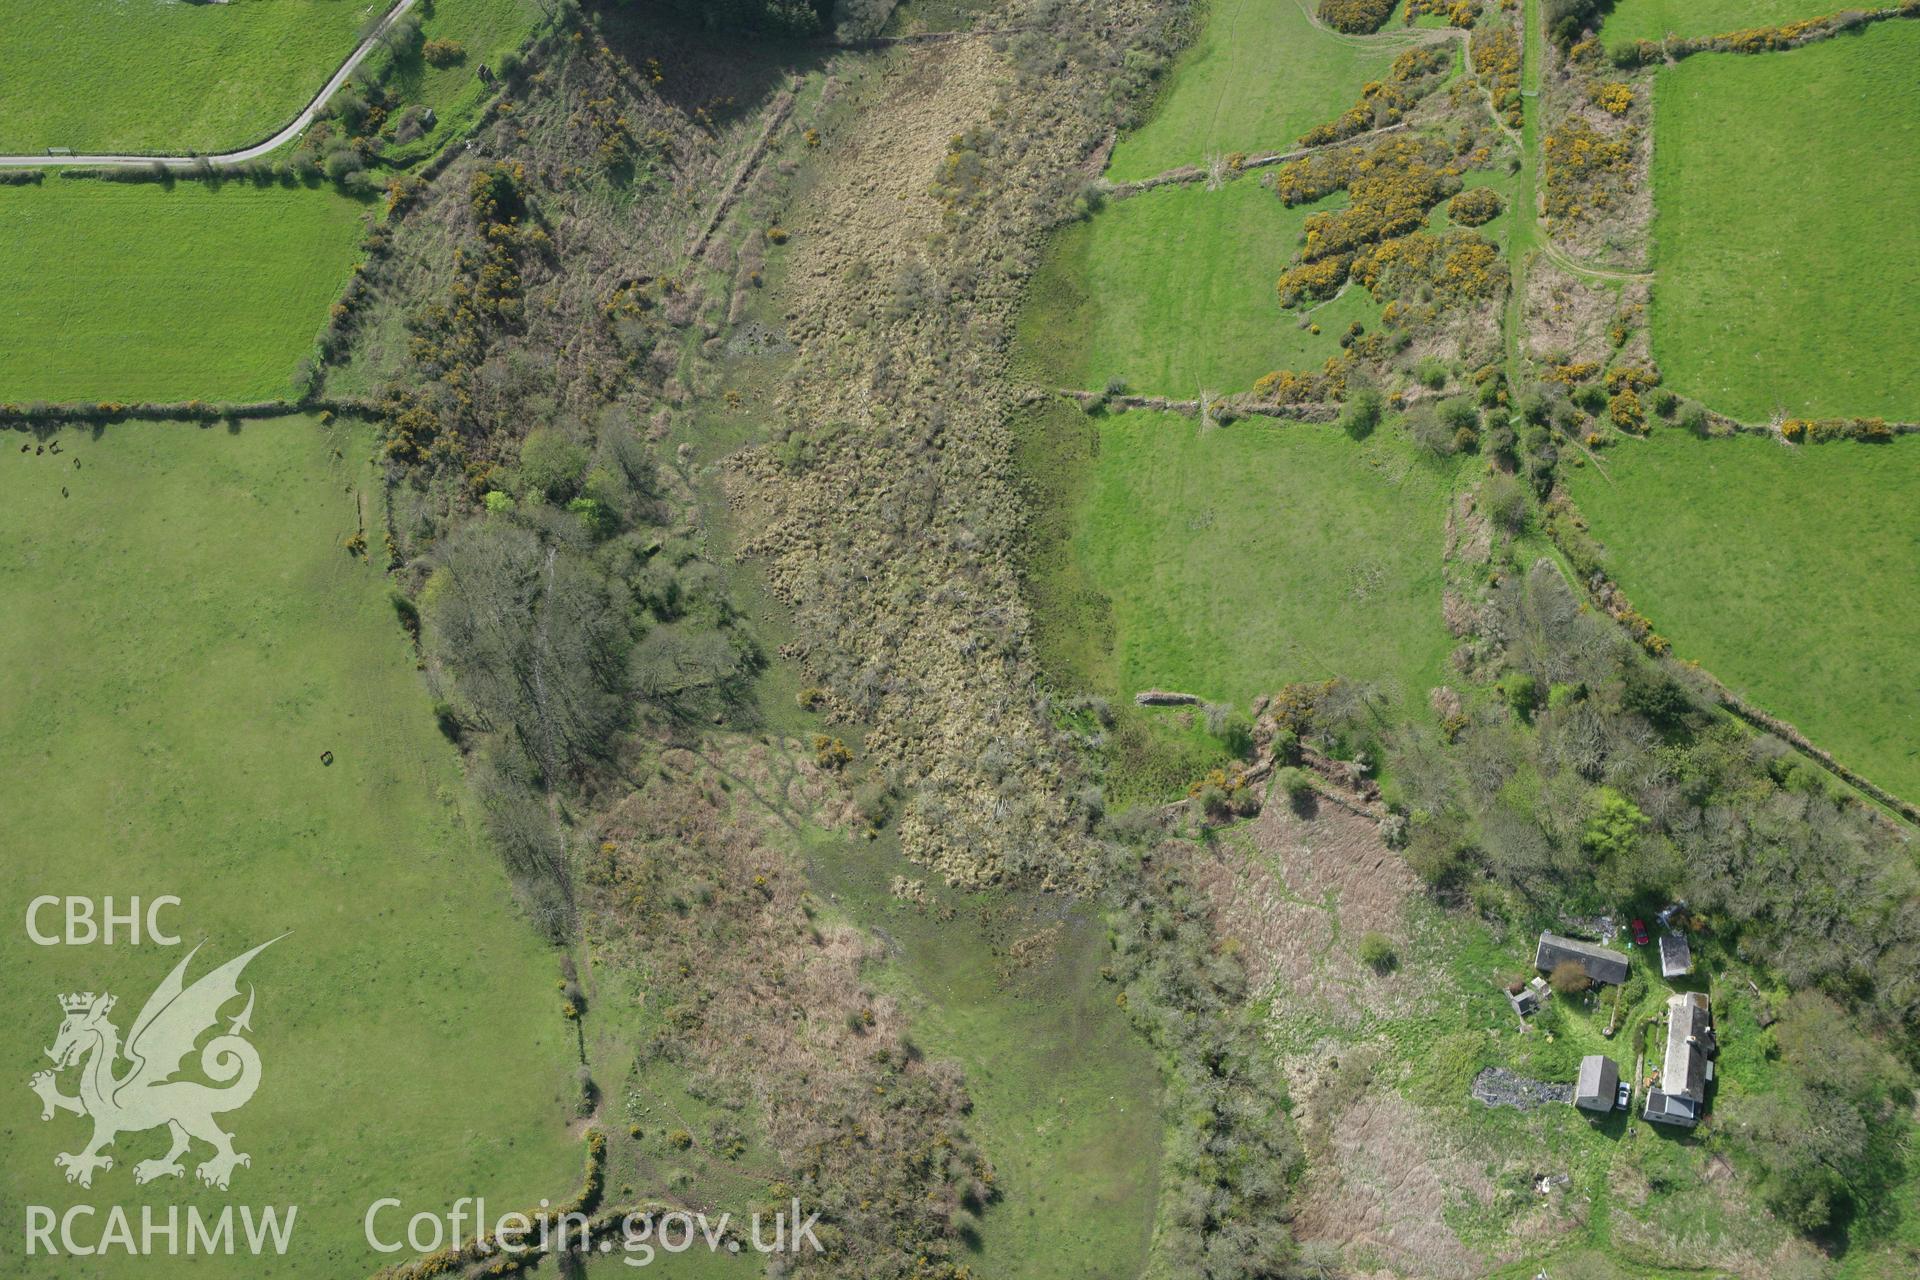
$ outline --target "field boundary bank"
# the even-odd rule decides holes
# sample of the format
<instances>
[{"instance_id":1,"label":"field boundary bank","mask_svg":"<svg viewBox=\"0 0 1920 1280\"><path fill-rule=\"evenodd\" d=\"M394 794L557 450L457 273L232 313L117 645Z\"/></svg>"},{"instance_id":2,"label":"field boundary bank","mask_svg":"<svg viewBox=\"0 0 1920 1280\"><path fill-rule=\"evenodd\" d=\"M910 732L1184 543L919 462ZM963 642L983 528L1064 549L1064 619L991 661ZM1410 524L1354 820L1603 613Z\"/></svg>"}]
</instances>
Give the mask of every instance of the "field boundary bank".
<instances>
[{"instance_id":1,"label":"field boundary bank","mask_svg":"<svg viewBox=\"0 0 1920 1280\"><path fill-rule=\"evenodd\" d=\"M1247 392L1224 393L1204 399L1186 399L1122 392L1104 392L1059 386L1050 393L1074 401L1082 407L1117 406L1122 409L1136 409L1177 413L1186 416L1212 416L1215 405L1235 416L1255 415L1311 423L1323 423L1337 420L1343 407L1341 401L1306 401L1286 403L1260 399ZM1424 390L1396 393L1390 403L1394 409L1448 398L1449 392Z\"/></svg>"},{"instance_id":2,"label":"field boundary bank","mask_svg":"<svg viewBox=\"0 0 1920 1280\"><path fill-rule=\"evenodd\" d=\"M1720 707L1755 728L1775 736L1849 786L1887 808L1914 826L1920 826L1920 808L1867 778L1818 745L1792 723L1752 704L1704 666L1688 663L1708 685ZM1621 586L1601 568L1582 574L1577 558L1549 521L1544 527L1549 539L1566 560L1581 590L1599 611L1623 629L1636 645L1660 657L1663 651L1649 644L1649 636L1670 651L1671 645L1633 605ZM1636 616L1646 622L1648 630L1643 636L1627 623L1626 616ZM1567 502L1577 512L1569 494Z\"/></svg>"},{"instance_id":3,"label":"field boundary bank","mask_svg":"<svg viewBox=\"0 0 1920 1280\"><path fill-rule=\"evenodd\" d=\"M789 117L801 87L800 79L794 78L772 103L759 136L733 175L725 191L687 251L687 274L696 269L713 235L721 229L749 181L759 170L771 148L776 136Z\"/></svg>"},{"instance_id":4,"label":"field boundary bank","mask_svg":"<svg viewBox=\"0 0 1920 1280\"><path fill-rule=\"evenodd\" d=\"M1709 409L1707 415L1709 422L1727 433L1770 437L1787 444L1860 443L1884 443L1884 441L1849 437L1833 440L1795 440L1784 430L1785 424L1792 422L1820 422L1829 420L1783 418L1764 423L1747 423ZM1920 422L1906 421L1885 421L1876 419L1892 437L1920 434Z\"/></svg>"},{"instance_id":5,"label":"field boundary bank","mask_svg":"<svg viewBox=\"0 0 1920 1280\"><path fill-rule=\"evenodd\" d=\"M1640 52L1641 66L1676 65L1687 58L1702 54L1721 53L1744 56L1786 52L1816 44L1885 21L1901 18L1920 18L1920 0L1905 0L1900 4L1876 9L1841 10L1791 23L1724 32L1706 36L1632 41Z\"/></svg>"},{"instance_id":6,"label":"field boundary bank","mask_svg":"<svg viewBox=\"0 0 1920 1280\"><path fill-rule=\"evenodd\" d=\"M1381 136L1409 129L1412 123L1404 122L1384 126L1329 143L1279 152L1268 152L1242 158L1237 165L1226 166L1217 175L1214 168L1194 165L1178 166L1146 178L1113 184L1106 189L1108 196L1116 200L1125 199L1141 192L1169 185L1182 185L1215 179L1228 180L1249 170L1281 164L1316 154L1373 140Z\"/></svg>"},{"instance_id":7,"label":"field boundary bank","mask_svg":"<svg viewBox=\"0 0 1920 1280\"><path fill-rule=\"evenodd\" d=\"M12 154L0 155L0 168L33 168L78 166L111 167L134 167L157 164L169 167L188 167L203 163L226 166L242 164L278 149L306 129L345 81L405 12L415 5L418 0L398 0L292 120L257 143L231 151L209 154L165 155L128 152L55 156Z\"/></svg>"},{"instance_id":8,"label":"field boundary bank","mask_svg":"<svg viewBox=\"0 0 1920 1280\"><path fill-rule=\"evenodd\" d=\"M647 1206L602 1208L606 1185L606 1137L595 1122L590 1121L583 1136L586 1159L580 1189L569 1202L550 1206L543 1200L540 1209L525 1211L521 1216L531 1220L527 1236L535 1225L542 1228L541 1243L514 1253L502 1248L499 1234L475 1235L474 1239L381 1268L374 1275L374 1280L418 1280L451 1273L496 1253L524 1259L525 1265L515 1271L527 1269L553 1252L548 1231L571 1215L588 1216L590 1235L597 1237L610 1232L626 1214ZM563 1230L560 1234L563 1253L568 1234Z\"/></svg>"},{"instance_id":9,"label":"field boundary bank","mask_svg":"<svg viewBox=\"0 0 1920 1280\"><path fill-rule=\"evenodd\" d=\"M378 401L360 397L321 397L298 401L282 399L252 402L211 402L195 401L124 404L114 402L22 405L0 403L0 426L21 430L77 423L108 424L133 421L206 424L235 419L271 419L326 412L376 420L382 410Z\"/></svg>"},{"instance_id":10,"label":"field boundary bank","mask_svg":"<svg viewBox=\"0 0 1920 1280\"><path fill-rule=\"evenodd\" d=\"M1177 400L1172 398L1125 393L1108 394L1072 388L1058 388L1054 394L1076 402L1084 409L1090 406L1109 406L1127 410L1132 409L1167 412L1212 420L1212 405L1221 405L1236 415L1245 414L1313 423L1327 423L1337 420L1341 406L1335 402L1309 402L1292 405L1279 405L1265 402L1241 403L1232 397L1221 397L1203 402L1198 399Z\"/></svg>"},{"instance_id":11,"label":"field boundary bank","mask_svg":"<svg viewBox=\"0 0 1920 1280\"><path fill-rule=\"evenodd\" d=\"M1030 25L1019 26L919 33L891 36L875 36L846 39L827 38L808 41L805 47L852 51L870 51L907 46L948 43L972 39L985 39L1023 34L1042 28Z\"/></svg>"}]
</instances>

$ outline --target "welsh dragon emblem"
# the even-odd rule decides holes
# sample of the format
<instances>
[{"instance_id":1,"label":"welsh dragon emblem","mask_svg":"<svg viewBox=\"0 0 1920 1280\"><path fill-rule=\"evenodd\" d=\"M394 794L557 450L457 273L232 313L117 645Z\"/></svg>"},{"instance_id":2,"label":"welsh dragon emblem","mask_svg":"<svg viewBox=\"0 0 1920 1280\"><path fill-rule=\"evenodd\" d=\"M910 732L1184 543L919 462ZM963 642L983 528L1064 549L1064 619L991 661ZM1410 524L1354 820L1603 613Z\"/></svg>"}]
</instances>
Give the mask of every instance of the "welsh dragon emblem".
<instances>
[{"instance_id":1,"label":"welsh dragon emblem","mask_svg":"<svg viewBox=\"0 0 1920 1280\"><path fill-rule=\"evenodd\" d=\"M184 1173L181 1159L195 1138L213 1147L213 1154L195 1170L201 1181L225 1190L236 1165L250 1165L250 1156L233 1150L232 1137L213 1118L247 1104L262 1079L259 1054L241 1033L249 1031L254 999L250 986L245 1007L200 1049L199 1069L213 1084L173 1078L203 1035L220 1023L221 1010L240 995L238 980L246 965L277 938L244 953L187 986L184 978L198 946L181 961L147 1000L122 1044L119 1029L108 1019L117 1001L111 994L87 992L60 996L64 1018L53 1046L46 1051L56 1068L37 1072L28 1083L43 1102L42 1120L50 1120L58 1110L93 1118L94 1135L82 1151L55 1156L68 1181L90 1188L95 1170L111 1170L114 1160L102 1152L121 1134L167 1126L172 1143L165 1157L140 1161L133 1168L136 1183ZM57 1074L79 1065L78 1096L61 1094Z\"/></svg>"}]
</instances>

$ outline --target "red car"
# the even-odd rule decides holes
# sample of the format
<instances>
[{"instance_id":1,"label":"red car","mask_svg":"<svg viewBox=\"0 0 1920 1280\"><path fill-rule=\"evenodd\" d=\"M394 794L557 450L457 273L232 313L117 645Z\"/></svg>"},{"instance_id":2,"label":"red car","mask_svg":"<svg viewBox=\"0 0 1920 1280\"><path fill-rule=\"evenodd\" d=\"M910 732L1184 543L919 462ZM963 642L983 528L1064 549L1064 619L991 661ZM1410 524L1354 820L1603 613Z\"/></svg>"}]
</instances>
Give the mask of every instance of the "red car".
<instances>
[{"instance_id":1,"label":"red car","mask_svg":"<svg viewBox=\"0 0 1920 1280\"><path fill-rule=\"evenodd\" d=\"M1635 918L1631 923L1631 929L1634 940L1637 945L1646 946L1649 942L1649 935L1643 920Z\"/></svg>"}]
</instances>

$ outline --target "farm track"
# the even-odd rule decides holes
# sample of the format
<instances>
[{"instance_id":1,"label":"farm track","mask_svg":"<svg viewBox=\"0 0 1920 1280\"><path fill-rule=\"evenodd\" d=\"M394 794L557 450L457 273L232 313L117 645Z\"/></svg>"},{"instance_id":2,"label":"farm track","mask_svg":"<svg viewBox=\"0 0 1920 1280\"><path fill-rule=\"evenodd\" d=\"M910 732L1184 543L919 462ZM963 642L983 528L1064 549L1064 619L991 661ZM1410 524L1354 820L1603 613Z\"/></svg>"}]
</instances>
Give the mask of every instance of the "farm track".
<instances>
[{"instance_id":1,"label":"farm track","mask_svg":"<svg viewBox=\"0 0 1920 1280\"><path fill-rule=\"evenodd\" d=\"M205 164L228 166L242 164L271 152L293 140L310 125L329 100L393 26L418 0L398 0L294 119L263 141L238 150L216 154L163 156L134 154L0 155L0 168L54 168L72 166L131 168L159 165L169 168L183 168Z\"/></svg>"},{"instance_id":2,"label":"farm track","mask_svg":"<svg viewBox=\"0 0 1920 1280\"><path fill-rule=\"evenodd\" d=\"M1567 254L1549 239L1543 236L1539 241L1538 246L1545 257L1554 264L1570 274L1584 278L1617 282L1652 281L1655 274L1651 271L1636 272L1613 268L1591 266L1580 263Z\"/></svg>"}]
</instances>

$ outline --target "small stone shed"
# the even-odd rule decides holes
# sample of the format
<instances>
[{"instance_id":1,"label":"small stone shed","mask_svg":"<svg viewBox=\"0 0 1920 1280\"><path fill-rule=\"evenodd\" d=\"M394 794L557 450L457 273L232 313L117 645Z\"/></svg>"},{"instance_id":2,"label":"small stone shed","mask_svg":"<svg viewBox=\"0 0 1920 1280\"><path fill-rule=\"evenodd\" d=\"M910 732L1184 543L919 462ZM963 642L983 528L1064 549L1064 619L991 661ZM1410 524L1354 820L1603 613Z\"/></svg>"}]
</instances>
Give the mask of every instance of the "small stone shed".
<instances>
[{"instance_id":1,"label":"small stone shed","mask_svg":"<svg viewBox=\"0 0 1920 1280\"><path fill-rule=\"evenodd\" d=\"M1619 1069L1613 1058L1600 1054L1584 1056L1580 1065L1572 1103L1583 1110L1604 1113L1613 1111L1618 1103Z\"/></svg>"}]
</instances>

